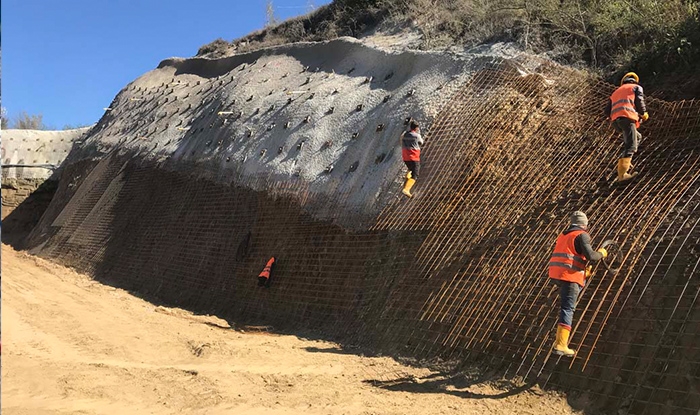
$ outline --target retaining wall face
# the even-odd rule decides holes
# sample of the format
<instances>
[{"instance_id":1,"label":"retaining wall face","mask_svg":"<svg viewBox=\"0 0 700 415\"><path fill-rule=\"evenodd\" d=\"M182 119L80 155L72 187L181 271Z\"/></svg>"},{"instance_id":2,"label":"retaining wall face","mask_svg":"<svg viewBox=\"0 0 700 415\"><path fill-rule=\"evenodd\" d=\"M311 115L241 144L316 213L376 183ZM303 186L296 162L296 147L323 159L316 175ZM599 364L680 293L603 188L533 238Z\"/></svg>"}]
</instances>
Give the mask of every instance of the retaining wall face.
<instances>
[{"instance_id":1,"label":"retaining wall face","mask_svg":"<svg viewBox=\"0 0 700 415\"><path fill-rule=\"evenodd\" d=\"M696 413L700 405L698 385L700 353L693 339L698 337L700 308L696 302L700 286L700 188L699 157L700 105L693 102L665 103L649 99L649 111L655 118L640 130L645 137L634 160L641 172L638 180L624 186L612 185L620 140L599 114L614 86L582 80L572 83L566 73L544 72L549 79L569 79L549 85L537 76L521 77L507 71L496 70L480 72L434 121L426 148L425 193L407 203L397 203L385 212L373 229L430 230L429 235L416 254L415 277L403 280L391 315L400 318L406 308L419 310L420 322L407 321L396 324L396 337L406 333L416 353L462 358L485 356L490 362L505 364L509 373L542 379L549 383L589 390L596 402L638 413ZM600 265L581 296L575 317L572 344L579 352L573 360L553 358L549 353L556 323L557 291L547 280L547 262L557 234L567 226L569 213L581 209L589 215L593 240L616 239L625 253L622 271L614 276ZM429 294L419 300L414 292L427 284L425 280L436 280Z\"/></svg>"},{"instance_id":2,"label":"retaining wall face","mask_svg":"<svg viewBox=\"0 0 700 415\"><path fill-rule=\"evenodd\" d=\"M303 177L279 182L271 175L204 177L198 163L190 169L128 151L66 167L56 197L27 242L35 252L89 272L100 278L173 304L284 328L311 328L367 344L387 353L468 361L478 358L508 373L584 392L602 407L638 414L695 414L700 406L700 349L696 341L699 335L700 241L700 105L694 102L667 103L649 99L650 122L640 130L645 137L633 162L641 172L637 180L624 186L612 185L620 140L600 114L614 86L591 81L573 72L550 66L540 68L541 74L524 76L510 65L494 65L476 73L434 119L423 154L424 168L413 199L391 198L369 228L349 230L338 225L352 206L342 192L335 198L313 190ZM593 240L615 239L622 245L622 271L614 275L600 266L580 297L571 342L579 354L572 360L550 356L558 308L556 291L547 279L547 262L558 233L567 226L570 212L581 209L589 215ZM270 289L256 287L256 278L269 256L280 258Z\"/></svg>"},{"instance_id":3,"label":"retaining wall face","mask_svg":"<svg viewBox=\"0 0 700 415\"><path fill-rule=\"evenodd\" d=\"M1 155L2 165L2 201L3 241L17 246L36 224L50 202L56 188L54 172L59 169L75 143L83 137L89 128L56 131L34 130L21 130L11 129L2 131ZM4 167L15 164L26 165L26 167ZM13 214L14 209L21 205L21 210Z\"/></svg>"},{"instance_id":4,"label":"retaining wall face","mask_svg":"<svg viewBox=\"0 0 700 415\"><path fill-rule=\"evenodd\" d=\"M54 131L36 130L21 130L11 129L2 131L1 159L3 165L19 164L52 166L57 169L68 155L76 141L80 140L90 128L80 128L69 130ZM48 168L24 167L3 168L2 175L3 179L48 179L54 171Z\"/></svg>"},{"instance_id":5,"label":"retaining wall face","mask_svg":"<svg viewBox=\"0 0 700 415\"><path fill-rule=\"evenodd\" d=\"M259 191L286 191L278 183L302 180L315 201L309 212L320 220L334 221L347 228L364 229L397 194L403 167L398 141L408 117L416 118L427 128L442 104L482 60L451 57L445 54L412 52L396 53L383 52L346 39L314 44L295 44L218 60L198 59L170 59L125 87L115 98L102 118L91 131L83 146L70 155L71 162L103 155L113 151L128 153L139 152L139 157L163 163L173 171L184 171L222 183L237 183ZM327 200L338 202L330 209Z\"/></svg>"},{"instance_id":6,"label":"retaining wall face","mask_svg":"<svg viewBox=\"0 0 700 415\"><path fill-rule=\"evenodd\" d=\"M333 224L315 221L290 198L276 198L238 186L223 185L191 177L179 172L170 172L123 157L114 156L103 160L91 169L74 195L58 209L51 209L30 237L28 245L38 253L90 273L96 277L166 302L248 321L272 324L277 328L309 328L337 334L375 335L362 327L377 324L396 273L407 272L404 268L421 240L413 232L349 232ZM270 289L257 287L257 276L270 256L278 257ZM384 248L367 252L369 246ZM61 203L57 197L53 207Z\"/></svg>"}]
</instances>

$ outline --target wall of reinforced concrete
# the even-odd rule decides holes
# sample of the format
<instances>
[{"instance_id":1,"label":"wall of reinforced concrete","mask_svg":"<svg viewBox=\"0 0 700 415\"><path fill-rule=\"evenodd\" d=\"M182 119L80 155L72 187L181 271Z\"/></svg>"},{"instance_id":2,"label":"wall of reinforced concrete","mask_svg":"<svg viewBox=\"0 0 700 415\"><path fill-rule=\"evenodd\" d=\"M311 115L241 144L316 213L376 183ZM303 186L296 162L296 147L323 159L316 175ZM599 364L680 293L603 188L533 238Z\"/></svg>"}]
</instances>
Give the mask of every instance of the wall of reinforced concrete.
<instances>
[{"instance_id":1,"label":"wall of reinforced concrete","mask_svg":"<svg viewBox=\"0 0 700 415\"><path fill-rule=\"evenodd\" d=\"M55 131L10 129L2 131L2 141L0 145L2 165L2 200L3 242L13 244L22 240L36 224L49 204L56 188L56 179L51 176L60 167L75 143L79 141L90 128L81 128L68 130ZM21 210L7 218L21 204Z\"/></svg>"},{"instance_id":2,"label":"wall of reinforced concrete","mask_svg":"<svg viewBox=\"0 0 700 415\"><path fill-rule=\"evenodd\" d=\"M696 414L700 406L700 309L697 302L700 286L700 104L649 99L650 122L640 128L644 138L634 162L640 173L636 181L623 186L612 183L620 141L600 113L614 87L547 63L525 74L513 63L493 61L471 74L431 121L423 154L424 168L413 199L390 197L367 227L343 227L339 217L353 211L344 192L334 196L312 189L305 177L277 178L263 173L221 181L170 161L145 157L138 150L112 151L101 158L73 158L63 171L56 197L24 245L33 252L83 270L99 279L168 303L219 314L237 321L270 324L279 329L310 330L395 355L469 362L479 361L504 373L587 393L604 410L643 414ZM579 300L571 339L578 356L568 361L550 355L557 313L556 293L547 279L547 261L555 239L574 209L588 213L593 240L614 239L620 243L621 272L613 274L600 265ZM272 254L280 259L270 289L256 287L256 274Z\"/></svg>"},{"instance_id":3,"label":"wall of reinforced concrete","mask_svg":"<svg viewBox=\"0 0 700 415\"><path fill-rule=\"evenodd\" d=\"M54 170L58 169L68 155L76 141L80 141L90 129L87 127L74 129L50 131L51 130L29 130L11 129L2 131L2 142L0 146L0 150L3 168L2 173L2 179L48 179L52 174Z\"/></svg>"}]
</instances>

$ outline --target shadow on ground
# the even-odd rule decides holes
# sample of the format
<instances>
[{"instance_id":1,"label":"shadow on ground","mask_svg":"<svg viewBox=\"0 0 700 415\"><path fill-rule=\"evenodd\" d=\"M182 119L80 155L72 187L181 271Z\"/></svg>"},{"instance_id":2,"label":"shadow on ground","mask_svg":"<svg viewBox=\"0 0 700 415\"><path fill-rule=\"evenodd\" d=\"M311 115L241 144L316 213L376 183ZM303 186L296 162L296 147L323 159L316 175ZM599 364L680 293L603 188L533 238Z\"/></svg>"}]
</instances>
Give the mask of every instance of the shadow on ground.
<instances>
[{"instance_id":1,"label":"shadow on ground","mask_svg":"<svg viewBox=\"0 0 700 415\"><path fill-rule=\"evenodd\" d=\"M406 377L387 381L381 380L365 380L364 382L385 390L415 393L442 393L469 399L501 399L531 390L535 386L535 382L521 383L500 379L496 380L488 376L473 376L462 373L453 374L438 372L422 378ZM493 384L494 388L502 391L492 394L469 392L470 387L484 382Z\"/></svg>"}]
</instances>

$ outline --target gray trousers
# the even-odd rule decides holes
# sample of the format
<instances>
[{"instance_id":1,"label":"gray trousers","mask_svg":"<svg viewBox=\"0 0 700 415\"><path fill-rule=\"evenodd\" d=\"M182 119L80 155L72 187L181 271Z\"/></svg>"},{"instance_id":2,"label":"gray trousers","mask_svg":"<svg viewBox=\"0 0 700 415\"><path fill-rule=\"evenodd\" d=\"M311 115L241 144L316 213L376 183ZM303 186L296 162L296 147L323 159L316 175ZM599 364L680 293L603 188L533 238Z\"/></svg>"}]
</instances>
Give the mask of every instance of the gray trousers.
<instances>
[{"instance_id":1,"label":"gray trousers","mask_svg":"<svg viewBox=\"0 0 700 415\"><path fill-rule=\"evenodd\" d=\"M623 149L620 155L620 158L626 158L631 157L638 151L638 142L642 138L641 134L637 131L635 122L629 118L621 117L613 120L613 127L623 135Z\"/></svg>"}]
</instances>

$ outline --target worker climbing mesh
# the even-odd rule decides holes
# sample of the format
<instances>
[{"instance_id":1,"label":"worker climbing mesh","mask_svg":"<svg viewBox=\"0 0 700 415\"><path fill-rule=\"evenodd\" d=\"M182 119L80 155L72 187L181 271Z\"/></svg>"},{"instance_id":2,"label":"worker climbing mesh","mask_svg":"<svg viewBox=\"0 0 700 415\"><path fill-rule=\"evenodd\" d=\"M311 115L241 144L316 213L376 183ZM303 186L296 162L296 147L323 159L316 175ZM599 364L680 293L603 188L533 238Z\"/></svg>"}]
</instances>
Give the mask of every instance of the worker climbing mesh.
<instances>
[{"instance_id":1,"label":"worker climbing mesh","mask_svg":"<svg viewBox=\"0 0 700 415\"><path fill-rule=\"evenodd\" d=\"M642 127L643 140L635 161L640 176L626 186L615 185L613 170L619 151L619 138L601 114L614 86L553 65L542 65L536 74L525 75L510 62L489 63L473 75L450 100L426 130L422 159L420 194L413 199L397 198L363 229L344 229L338 215L347 215L349 194L313 194L302 178L280 182L271 176L242 177L228 185L190 176L120 154L68 166L63 174L74 179L61 181L56 198L27 242L39 253L134 290L187 307L245 321L263 321L280 329L310 329L389 354L455 362L478 362L504 373L585 392L593 402L638 414L695 413L700 406L700 348L696 341L700 332L700 246L700 104L693 101L669 102L647 99L652 120ZM547 277L547 262L557 234L566 227L570 211L584 210L590 219L593 241L616 240L623 255L619 272L613 273L600 266L579 297L570 343L579 353L566 361L550 354L557 317L557 294ZM280 259L272 288L260 291L252 282L271 252ZM238 249L245 239L250 248Z\"/></svg>"}]
</instances>

